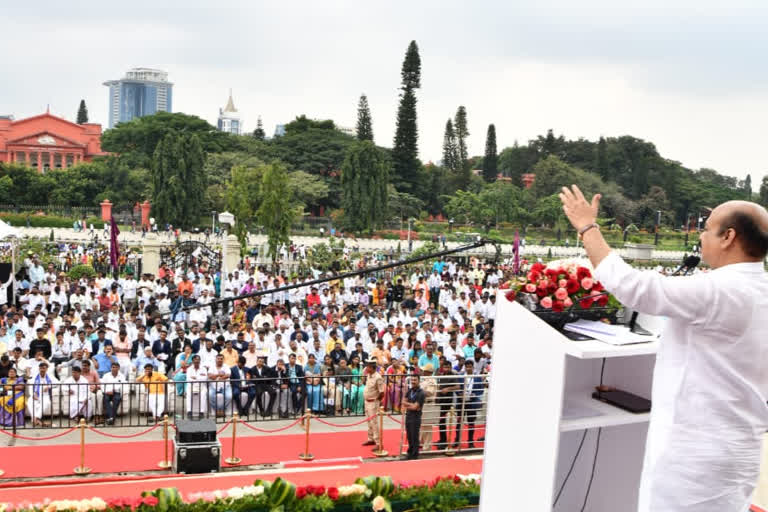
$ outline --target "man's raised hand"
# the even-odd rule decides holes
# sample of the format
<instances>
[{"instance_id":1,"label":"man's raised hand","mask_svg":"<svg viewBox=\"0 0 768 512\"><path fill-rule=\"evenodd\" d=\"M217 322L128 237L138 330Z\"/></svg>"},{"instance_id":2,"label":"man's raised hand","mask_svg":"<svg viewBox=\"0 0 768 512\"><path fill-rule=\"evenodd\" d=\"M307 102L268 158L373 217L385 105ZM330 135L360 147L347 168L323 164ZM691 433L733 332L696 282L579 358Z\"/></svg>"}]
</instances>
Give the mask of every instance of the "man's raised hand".
<instances>
[{"instance_id":1,"label":"man's raised hand","mask_svg":"<svg viewBox=\"0 0 768 512\"><path fill-rule=\"evenodd\" d=\"M567 187L563 187L559 197L563 205L563 209L567 217L573 226L577 231L591 224L596 222L601 195L597 194L593 196L591 203L587 201L580 189L576 185L572 185L570 189Z\"/></svg>"}]
</instances>

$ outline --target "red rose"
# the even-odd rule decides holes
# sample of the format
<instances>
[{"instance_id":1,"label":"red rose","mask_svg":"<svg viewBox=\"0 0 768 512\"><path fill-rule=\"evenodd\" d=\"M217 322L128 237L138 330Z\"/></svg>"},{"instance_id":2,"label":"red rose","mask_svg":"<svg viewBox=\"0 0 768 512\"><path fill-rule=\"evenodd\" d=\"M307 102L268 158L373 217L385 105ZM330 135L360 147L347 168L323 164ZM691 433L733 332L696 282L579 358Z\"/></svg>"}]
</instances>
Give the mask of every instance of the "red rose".
<instances>
[{"instance_id":1,"label":"red rose","mask_svg":"<svg viewBox=\"0 0 768 512\"><path fill-rule=\"evenodd\" d=\"M339 497L339 492L337 488L335 487L329 487L327 491L327 494L330 499L334 501L338 499Z\"/></svg>"},{"instance_id":2,"label":"red rose","mask_svg":"<svg viewBox=\"0 0 768 512\"><path fill-rule=\"evenodd\" d=\"M152 506L156 506L158 503L158 498L154 496L147 496L143 498L142 503L145 505Z\"/></svg>"},{"instance_id":3,"label":"red rose","mask_svg":"<svg viewBox=\"0 0 768 512\"><path fill-rule=\"evenodd\" d=\"M505 281L500 287L499 285L499 289L508 289L509 287L509 281Z\"/></svg>"},{"instance_id":4,"label":"red rose","mask_svg":"<svg viewBox=\"0 0 768 512\"><path fill-rule=\"evenodd\" d=\"M529 282L533 282L534 283L538 282L541 278L541 273L537 271L530 271L526 276Z\"/></svg>"},{"instance_id":5,"label":"red rose","mask_svg":"<svg viewBox=\"0 0 768 512\"><path fill-rule=\"evenodd\" d=\"M507 300L512 301L514 301L516 298L516 292L513 290L506 292L505 296Z\"/></svg>"},{"instance_id":6,"label":"red rose","mask_svg":"<svg viewBox=\"0 0 768 512\"><path fill-rule=\"evenodd\" d=\"M547 293L549 294L553 294L557 290L557 286L556 282L552 281L549 281L547 285Z\"/></svg>"},{"instance_id":7,"label":"red rose","mask_svg":"<svg viewBox=\"0 0 768 512\"><path fill-rule=\"evenodd\" d=\"M530 270L533 271L540 272L544 270L545 268L545 266L541 263L537 262L532 265Z\"/></svg>"},{"instance_id":8,"label":"red rose","mask_svg":"<svg viewBox=\"0 0 768 512\"><path fill-rule=\"evenodd\" d=\"M593 284L592 291L599 292L601 292L605 290L604 286L600 283L598 282L594 282Z\"/></svg>"},{"instance_id":9,"label":"red rose","mask_svg":"<svg viewBox=\"0 0 768 512\"><path fill-rule=\"evenodd\" d=\"M589 309L592 305L594 301L590 296L586 296L578 301L582 309Z\"/></svg>"},{"instance_id":10,"label":"red rose","mask_svg":"<svg viewBox=\"0 0 768 512\"><path fill-rule=\"evenodd\" d=\"M605 295L601 296L596 299L596 302L599 307L604 307L608 304L609 298L609 296Z\"/></svg>"},{"instance_id":11,"label":"red rose","mask_svg":"<svg viewBox=\"0 0 768 512\"><path fill-rule=\"evenodd\" d=\"M314 488L313 490L313 494L316 496L321 496L326 493L324 492L326 491L324 486L320 485L320 486Z\"/></svg>"},{"instance_id":12,"label":"red rose","mask_svg":"<svg viewBox=\"0 0 768 512\"><path fill-rule=\"evenodd\" d=\"M580 286L579 281L578 281L574 279L569 279L566 281L566 285L565 287L569 295L578 292L580 288Z\"/></svg>"},{"instance_id":13,"label":"red rose","mask_svg":"<svg viewBox=\"0 0 768 512\"><path fill-rule=\"evenodd\" d=\"M455 475L453 479L453 481L456 485L457 484L461 483L461 478L459 476Z\"/></svg>"},{"instance_id":14,"label":"red rose","mask_svg":"<svg viewBox=\"0 0 768 512\"><path fill-rule=\"evenodd\" d=\"M554 302L553 300L552 310L555 312L562 312L564 309L564 305L563 301L559 300L555 300Z\"/></svg>"},{"instance_id":15,"label":"red rose","mask_svg":"<svg viewBox=\"0 0 768 512\"><path fill-rule=\"evenodd\" d=\"M307 489L304 487L297 487L296 490L296 495L297 499L303 499L307 494Z\"/></svg>"},{"instance_id":16,"label":"red rose","mask_svg":"<svg viewBox=\"0 0 768 512\"><path fill-rule=\"evenodd\" d=\"M536 289L536 293L539 298L542 298L546 296L547 294L547 292L546 287L539 287Z\"/></svg>"},{"instance_id":17,"label":"red rose","mask_svg":"<svg viewBox=\"0 0 768 512\"><path fill-rule=\"evenodd\" d=\"M578 267L577 270L577 277L579 281L586 277L592 277L590 270L584 267Z\"/></svg>"}]
</instances>

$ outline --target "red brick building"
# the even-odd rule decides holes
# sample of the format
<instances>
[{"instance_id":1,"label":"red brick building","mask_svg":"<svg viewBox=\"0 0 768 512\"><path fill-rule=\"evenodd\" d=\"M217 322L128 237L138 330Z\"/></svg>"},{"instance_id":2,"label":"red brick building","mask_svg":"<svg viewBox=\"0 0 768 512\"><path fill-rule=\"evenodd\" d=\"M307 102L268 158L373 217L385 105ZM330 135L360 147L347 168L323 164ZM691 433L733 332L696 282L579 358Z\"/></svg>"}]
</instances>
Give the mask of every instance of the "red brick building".
<instances>
[{"instance_id":1,"label":"red brick building","mask_svg":"<svg viewBox=\"0 0 768 512\"><path fill-rule=\"evenodd\" d=\"M0 162L25 164L42 172L49 169L67 168L79 163L92 161L94 156L107 154L101 151L100 140L102 130L101 125L96 123L76 124L47 113L24 119L0 118Z\"/></svg>"}]
</instances>

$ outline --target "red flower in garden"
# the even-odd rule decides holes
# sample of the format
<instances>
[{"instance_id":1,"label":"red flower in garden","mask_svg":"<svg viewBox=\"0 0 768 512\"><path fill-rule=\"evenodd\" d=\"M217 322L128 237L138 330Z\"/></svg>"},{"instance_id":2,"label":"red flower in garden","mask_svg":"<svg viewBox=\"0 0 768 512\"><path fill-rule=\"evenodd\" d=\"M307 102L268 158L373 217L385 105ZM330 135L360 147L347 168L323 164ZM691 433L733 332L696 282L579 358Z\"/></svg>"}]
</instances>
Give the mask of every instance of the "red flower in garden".
<instances>
[{"instance_id":1,"label":"red flower in garden","mask_svg":"<svg viewBox=\"0 0 768 512\"><path fill-rule=\"evenodd\" d=\"M545 269L545 266L541 263L537 262L532 265L530 270L532 271L541 272Z\"/></svg>"},{"instance_id":2,"label":"red flower in garden","mask_svg":"<svg viewBox=\"0 0 768 512\"><path fill-rule=\"evenodd\" d=\"M296 495L297 499L303 499L307 494L307 488L303 487L297 487L296 490Z\"/></svg>"},{"instance_id":3,"label":"red flower in garden","mask_svg":"<svg viewBox=\"0 0 768 512\"><path fill-rule=\"evenodd\" d=\"M142 499L142 504L149 506L156 506L158 503L158 498L154 496L147 496Z\"/></svg>"},{"instance_id":4,"label":"red flower in garden","mask_svg":"<svg viewBox=\"0 0 768 512\"><path fill-rule=\"evenodd\" d=\"M337 488L335 487L329 487L327 491L327 494L330 499L334 501L338 499L339 497L339 492Z\"/></svg>"},{"instance_id":5,"label":"red flower in garden","mask_svg":"<svg viewBox=\"0 0 768 512\"><path fill-rule=\"evenodd\" d=\"M325 494L326 490L324 486L320 485L321 486L314 487L312 490L314 495L317 496L323 496L321 495Z\"/></svg>"},{"instance_id":6,"label":"red flower in garden","mask_svg":"<svg viewBox=\"0 0 768 512\"><path fill-rule=\"evenodd\" d=\"M578 292L580 288L580 285L578 281L574 279L568 279L566 283L566 289L569 295Z\"/></svg>"},{"instance_id":7,"label":"red flower in garden","mask_svg":"<svg viewBox=\"0 0 768 512\"><path fill-rule=\"evenodd\" d=\"M577 277L579 281L586 277L592 277L590 270L584 267L578 267L577 270Z\"/></svg>"},{"instance_id":8,"label":"red flower in garden","mask_svg":"<svg viewBox=\"0 0 768 512\"><path fill-rule=\"evenodd\" d=\"M461 479L458 475L454 475L453 480L454 483L457 484L461 483Z\"/></svg>"},{"instance_id":9,"label":"red flower in garden","mask_svg":"<svg viewBox=\"0 0 768 512\"><path fill-rule=\"evenodd\" d=\"M562 312L564 309L564 305L563 301L559 300L555 300L552 305L552 310L555 312Z\"/></svg>"}]
</instances>

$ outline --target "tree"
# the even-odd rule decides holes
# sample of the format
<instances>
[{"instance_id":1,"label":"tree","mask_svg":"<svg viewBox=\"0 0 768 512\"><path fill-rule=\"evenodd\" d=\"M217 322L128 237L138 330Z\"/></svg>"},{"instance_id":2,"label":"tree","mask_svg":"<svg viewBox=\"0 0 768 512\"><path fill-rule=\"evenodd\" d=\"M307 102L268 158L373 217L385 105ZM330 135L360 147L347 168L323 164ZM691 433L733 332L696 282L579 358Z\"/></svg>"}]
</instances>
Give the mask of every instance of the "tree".
<instances>
[{"instance_id":1,"label":"tree","mask_svg":"<svg viewBox=\"0 0 768 512\"><path fill-rule=\"evenodd\" d=\"M387 187L389 180L390 164L371 141L362 141L350 147L342 167L341 183L342 187L342 207L344 211L344 222L347 227L355 231L366 231L371 232L387 218L387 204L388 194Z\"/></svg>"},{"instance_id":2,"label":"tree","mask_svg":"<svg viewBox=\"0 0 768 512\"><path fill-rule=\"evenodd\" d=\"M745 179L744 182L744 189L746 197L746 200L751 201L752 199L752 181L751 176L752 175L748 174Z\"/></svg>"},{"instance_id":3,"label":"tree","mask_svg":"<svg viewBox=\"0 0 768 512\"><path fill-rule=\"evenodd\" d=\"M454 123L454 127L456 135L458 160L457 163L457 169L459 173L458 185L460 189L466 190L469 186L471 170L468 163L468 159L467 138L469 134L467 122L467 114L464 106L459 106L455 115Z\"/></svg>"},{"instance_id":4,"label":"tree","mask_svg":"<svg viewBox=\"0 0 768 512\"><path fill-rule=\"evenodd\" d=\"M768 175L763 177L759 192L759 201L763 206L768 207Z\"/></svg>"},{"instance_id":5,"label":"tree","mask_svg":"<svg viewBox=\"0 0 768 512\"><path fill-rule=\"evenodd\" d=\"M153 214L160 224L167 223L187 229L196 223L200 215L200 209L205 193L204 156L201 143L195 134L181 135L170 131L159 142L154 152L152 164L152 198Z\"/></svg>"},{"instance_id":6,"label":"tree","mask_svg":"<svg viewBox=\"0 0 768 512\"><path fill-rule=\"evenodd\" d=\"M453 127L453 121L449 118L446 123L444 134L443 149L443 159L442 164L444 168L453 173L457 172L458 168L458 151L456 137Z\"/></svg>"},{"instance_id":7,"label":"tree","mask_svg":"<svg viewBox=\"0 0 768 512\"><path fill-rule=\"evenodd\" d=\"M498 169L498 160L496 138L496 133L494 124L490 124L488 127L485 150L485 156L483 162L483 177L488 182L492 182L496 180Z\"/></svg>"},{"instance_id":8,"label":"tree","mask_svg":"<svg viewBox=\"0 0 768 512\"><path fill-rule=\"evenodd\" d=\"M330 189L328 183L320 177L303 171L293 171L288 174L289 182L296 200L308 207L314 206L325 200L328 197Z\"/></svg>"},{"instance_id":9,"label":"tree","mask_svg":"<svg viewBox=\"0 0 768 512\"><path fill-rule=\"evenodd\" d=\"M402 84L396 124L396 130L392 152L393 168L393 174L397 184L404 192L415 193L418 188L421 165L418 159L418 138L416 106L417 102L415 90L420 88L420 81L421 63L416 42L412 41L407 50L403 63L401 73Z\"/></svg>"},{"instance_id":10,"label":"tree","mask_svg":"<svg viewBox=\"0 0 768 512\"><path fill-rule=\"evenodd\" d=\"M277 260L281 246L290 244L290 229L292 224L301 214L301 207L296 205L288 178L288 173L284 164L278 162L274 162L265 166L261 187L261 203L256 214L260 224L264 227L268 237L268 253L273 261Z\"/></svg>"},{"instance_id":11,"label":"tree","mask_svg":"<svg viewBox=\"0 0 768 512\"><path fill-rule=\"evenodd\" d=\"M366 140L373 141L373 134L371 113L366 95L362 94L359 100L358 107L356 133L358 140L362 141Z\"/></svg>"},{"instance_id":12,"label":"tree","mask_svg":"<svg viewBox=\"0 0 768 512\"><path fill-rule=\"evenodd\" d=\"M233 166L231 170L231 178L226 187L226 202L227 208L235 217L234 233L240 242L241 256L244 256L247 250L247 244L248 226L252 221L258 206L261 193L261 186L264 164L260 164L257 168L243 165Z\"/></svg>"},{"instance_id":13,"label":"tree","mask_svg":"<svg viewBox=\"0 0 768 512\"><path fill-rule=\"evenodd\" d=\"M81 99L78 110L77 114L77 118L76 120L77 124L83 124L88 123L88 111L84 99Z\"/></svg>"},{"instance_id":14,"label":"tree","mask_svg":"<svg viewBox=\"0 0 768 512\"><path fill-rule=\"evenodd\" d=\"M262 121L260 115L257 119L257 126L253 133L253 137L258 140L260 141L264 141L265 139L265 130L264 132Z\"/></svg>"}]
</instances>

